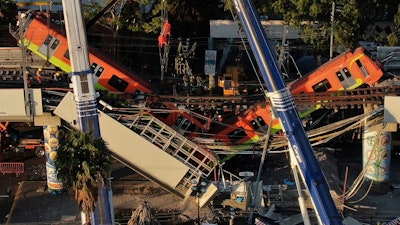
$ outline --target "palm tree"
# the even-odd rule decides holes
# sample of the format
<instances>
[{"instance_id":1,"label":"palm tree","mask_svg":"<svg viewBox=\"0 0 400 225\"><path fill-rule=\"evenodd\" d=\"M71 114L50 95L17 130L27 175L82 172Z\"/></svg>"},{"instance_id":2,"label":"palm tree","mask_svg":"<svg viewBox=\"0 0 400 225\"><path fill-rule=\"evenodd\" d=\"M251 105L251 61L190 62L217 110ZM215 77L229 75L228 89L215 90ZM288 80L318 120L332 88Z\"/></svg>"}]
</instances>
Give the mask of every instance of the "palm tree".
<instances>
[{"instance_id":1,"label":"palm tree","mask_svg":"<svg viewBox=\"0 0 400 225\"><path fill-rule=\"evenodd\" d=\"M60 144L57 152L58 156L55 162L57 173L57 177L64 182L74 191L75 199L80 207L81 211L85 213L87 224L90 224L90 213L94 212L98 194L98 184L104 181L104 178L108 176L111 170L110 153L106 146L106 143L101 139L93 139L91 132L83 132L79 130L69 132L64 140L60 140Z\"/></svg>"}]
</instances>

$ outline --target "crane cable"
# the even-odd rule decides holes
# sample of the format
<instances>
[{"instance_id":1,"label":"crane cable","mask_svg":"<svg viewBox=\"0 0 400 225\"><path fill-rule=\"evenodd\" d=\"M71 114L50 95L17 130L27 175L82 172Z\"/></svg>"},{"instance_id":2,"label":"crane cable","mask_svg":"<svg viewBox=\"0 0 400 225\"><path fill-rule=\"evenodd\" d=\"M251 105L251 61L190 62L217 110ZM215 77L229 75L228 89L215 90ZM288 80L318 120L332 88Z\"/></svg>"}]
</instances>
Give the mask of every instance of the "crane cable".
<instances>
[{"instance_id":1,"label":"crane cable","mask_svg":"<svg viewBox=\"0 0 400 225\"><path fill-rule=\"evenodd\" d=\"M167 72L168 68L168 63L169 45L169 41L171 29L171 26L168 21L168 13L166 7L166 0L162 0L161 5L162 3L161 16L161 30L160 34L158 38L159 50L160 63L161 69L161 80L162 82L164 78L164 74ZM161 50L164 49L164 51Z\"/></svg>"},{"instance_id":2,"label":"crane cable","mask_svg":"<svg viewBox=\"0 0 400 225\"><path fill-rule=\"evenodd\" d=\"M260 81L260 76L253 61L251 60L251 56L249 51L246 45L245 40L239 27L239 25L238 28L238 32L240 36L241 41L248 57L250 59L249 61L256 76L260 86L260 89L264 92L262 93L266 93L264 86L261 80ZM240 24L233 10L234 7L231 5L231 1L227 1L228 6L230 10L232 17L235 22L238 22L238 25ZM265 96L267 100L267 98L269 97Z\"/></svg>"}]
</instances>

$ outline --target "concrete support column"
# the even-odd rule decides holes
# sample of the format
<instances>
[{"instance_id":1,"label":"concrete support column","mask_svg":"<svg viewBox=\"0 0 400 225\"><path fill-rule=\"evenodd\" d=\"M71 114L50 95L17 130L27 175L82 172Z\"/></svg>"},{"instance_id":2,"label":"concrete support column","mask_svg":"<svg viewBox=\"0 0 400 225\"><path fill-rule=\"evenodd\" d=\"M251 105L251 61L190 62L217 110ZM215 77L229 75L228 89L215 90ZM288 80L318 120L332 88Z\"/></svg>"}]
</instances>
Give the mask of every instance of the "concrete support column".
<instances>
[{"instance_id":1,"label":"concrete support column","mask_svg":"<svg viewBox=\"0 0 400 225\"><path fill-rule=\"evenodd\" d=\"M49 125L47 126L43 126L45 148L46 162L47 180L47 184L49 192L56 194L64 191L64 187L63 183L57 178L57 174L54 160L55 161L57 157L57 151L59 144L59 140L63 138L64 134L63 130L58 127L59 126L53 125Z\"/></svg>"},{"instance_id":2,"label":"concrete support column","mask_svg":"<svg viewBox=\"0 0 400 225\"><path fill-rule=\"evenodd\" d=\"M372 125L369 120L365 120L363 133L362 136L362 155L364 174L365 178L372 183L371 191L378 193L385 193L389 191L390 183L390 167L391 161L392 139L392 133L397 131L397 123L374 123L371 119ZM370 112L373 110L374 106L366 104L368 105L364 105L364 112Z\"/></svg>"},{"instance_id":3,"label":"concrete support column","mask_svg":"<svg viewBox=\"0 0 400 225\"><path fill-rule=\"evenodd\" d=\"M374 182L382 183L383 182L388 182L390 177L390 168L391 150L392 146L391 142L392 140L392 136L391 132L387 132L385 131L381 132L374 130L365 129L363 133L362 146L362 151L363 167L366 170L365 177Z\"/></svg>"},{"instance_id":4,"label":"concrete support column","mask_svg":"<svg viewBox=\"0 0 400 225\"><path fill-rule=\"evenodd\" d=\"M44 113L40 116L36 115L34 117L34 126L42 126L43 128L44 143L46 160L47 184L49 192L56 194L64 191L63 183L58 180L57 177L54 160L57 158L57 150L59 145L59 141L62 137L64 133L59 128L61 121L59 117L51 115L50 113Z\"/></svg>"}]
</instances>

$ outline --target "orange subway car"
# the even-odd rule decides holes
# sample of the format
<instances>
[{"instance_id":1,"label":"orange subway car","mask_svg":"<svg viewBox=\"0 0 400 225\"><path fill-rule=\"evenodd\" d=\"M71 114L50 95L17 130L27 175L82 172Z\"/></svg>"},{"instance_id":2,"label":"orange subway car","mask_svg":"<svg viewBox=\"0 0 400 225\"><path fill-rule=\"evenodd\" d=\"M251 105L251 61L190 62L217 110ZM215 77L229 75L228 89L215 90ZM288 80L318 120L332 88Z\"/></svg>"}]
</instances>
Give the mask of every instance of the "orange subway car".
<instances>
[{"instance_id":1,"label":"orange subway car","mask_svg":"<svg viewBox=\"0 0 400 225\"><path fill-rule=\"evenodd\" d=\"M64 31L59 27L52 23L48 23L46 17L40 14L29 14L29 15L24 26L24 43L26 47L34 53L40 56L59 68L70 74L71 70L69 55L67 40ZM94 49L90 48L89 51L89 58L93 74L93 78L96 84L96 89L104 89L115 92L135 93L143 95L150 95L155 92L154 88L149 84L144 77L127 69L117 62L106 57Z\"/></svg>"},{"instance_id":2,"label":"orange subway car","mask_svg":"<svg viewBox=\"0 0 400 225\"><path fill-rule=\"evenodd\" d=\"M370 58L367 51L364 48L360 47L351 52L349 51L338 56L326 63L307 75L300 78L287 85L292 94L318 92L324 92L355 89L363 85L367 85L371 86L378 82L383 75L383 73L378 63ZM225 130L219 131L215 138L221 140L232 141L239 141L236 143L251 143L260 140L260 134L265 134L268 130L268 126L271 126L271 132L275 133L281 129L281 125L279 119L274 117L272 107L268 105L257 105L253 106L237 117ZM298 109L299 115L301 119L321 107L317 105L313 107ZM228 135L222 139L221 134Z\"/></svg>"},{"instance_id":3,"label":"orange subway car","mask_svg":"<svg viewBox=\"0 0 400 225\"><path fill-rule=\"evenodd\" d=\"M342 54L322 65L310 74L298 79L298 80L289 85L292 94L316 92L323 92L354 89L364 84L368 84L370 86L374 85L382 77L383 73L381 69L377 64L377 63L370 58L367 51L363 47L359 47L352 52L350 51Z\"/></svg>"},{"instance_id":4,"label":"orange subway car","mask_svg":"<svg viewBox=\"0 0 400 225\"><path fill-rule=\"evenodd\" d=\"M89 50L89 58L91 66L91 70L97 90L107 90L111 93L115 92L120 93L127 93L131 94L130 96L140 101L147 101L149 107L156 106L156 109L161 109L166 111L166 113L151 113L170 126L176 127L182 133L193 131L197 131L201 132L204 128L203 123L187 113L179 110L170 105L166 105L158 101L157 96L160 91L144 77L130 70L115 60L106 56L91 47ZM47 17L41 14L30 13L25 22L22 26L24 30L24 43L26 47L34 53L40 56L59 68L68 73L72 71L70 63L69 53L66 35L64 30L59 26L52 23L48 23Z\"/></svg>"}]
</instances>

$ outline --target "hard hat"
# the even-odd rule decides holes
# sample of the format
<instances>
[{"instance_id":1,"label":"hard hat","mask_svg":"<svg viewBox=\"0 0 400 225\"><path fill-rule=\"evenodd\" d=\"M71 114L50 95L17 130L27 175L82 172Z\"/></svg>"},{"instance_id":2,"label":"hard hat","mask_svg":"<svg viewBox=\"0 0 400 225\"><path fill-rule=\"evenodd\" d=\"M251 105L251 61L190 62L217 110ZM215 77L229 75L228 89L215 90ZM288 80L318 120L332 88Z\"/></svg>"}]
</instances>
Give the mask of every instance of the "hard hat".
<instances>
[{"instance_id":1,"label":"hard hat","mask_svg":"<svg viewBox=\"0 0 400 225\"><path fill-rule=\"evenodd\" d=\"M56 76L60 76L60 73L58 72L55 73Z\"/></svg>"},{"instance_id":2,"label":"hard hat","mask_svg":"<svg viewBox=\"0 0 400 225\"><path fill-rule=\"evenodd\" d=\"M39 68L38 71L42 71L42 68Z\"/></svg>"},{"instance_id":3,"label":"hard hat","mask_svg":"<svg viewBox=\"0 0 400 225\"><path fill-rule=\"evenodd\" d=\"M26 74L29 74L29 71L25 71Z\"/></svg>"}]
</instances>

